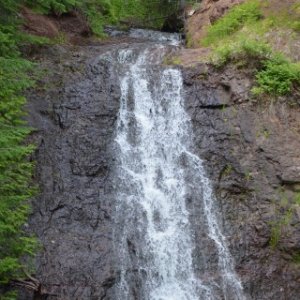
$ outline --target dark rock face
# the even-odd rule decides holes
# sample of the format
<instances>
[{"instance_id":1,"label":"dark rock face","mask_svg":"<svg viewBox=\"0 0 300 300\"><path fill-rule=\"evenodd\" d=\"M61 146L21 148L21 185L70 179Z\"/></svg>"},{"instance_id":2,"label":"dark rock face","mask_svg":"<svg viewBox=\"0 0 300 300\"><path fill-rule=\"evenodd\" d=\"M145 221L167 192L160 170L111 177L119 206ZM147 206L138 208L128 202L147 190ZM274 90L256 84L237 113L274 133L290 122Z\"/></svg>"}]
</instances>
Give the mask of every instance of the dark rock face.
<instances>
[{"instance_id":1,"label":"dark rock face","mask_svg":"<svg viewBox=\"0 0 300 300\"><path fill-rule=\"evenodd\" d=\"M299 285L300 275L299 255L300 251L300 236L299 193L300 139L299 106L290 107L286 104L276 103L254 103L249 100L250 74L230 68L220 71L199 67L183 70L186 93L186 108L192 119L195 137L196 151L204 161L210 177L213 181L222 217L223 230L227 238L231 252L236 261L236 269L242 280L246 292L254 299L299 299L300 291ZM199 216L192 215L196 227ZM213 251L210 258L214 260ZM196 247L200 243L196 240ZM201 237L195 236L200 241Z\"/></svg>"},{"instance_id":2,"label":"dark rock face","mask_svg":"<svg viewBox=\"0 0 300 300\"><path fill-rule=\"evenodd\" d=\"M45 54L49 61L44 66L52 68L47 84L48 93L35 91L30 97L30 124L38 129L33 138L39 144L36 152L37 168L37 180L40 185L41 194L34 202L33 212L30 225L41 241L43 248L37 260L37 276L41 283L41 295L35 298L48 299L111 299L110 289L118 278L113 269L113 222L114 202L112 178L113 178L114 159L112 142L114 137L115 124L119 108L119 99L120 93L117 79L112 71L110 62L99 58L101 54L109 49L104 48L85 48L75 52L60 48L54 49Z\"/></svg>"},{"instance_id":3,"label":"dark rock face","mask_svg":"<svg viewBox=\"0 0 300 300\"><path fill-rule=\"evenodd\" d=\"M37 169L36 178L41 190L40 196L35 200L29 227L41 240L42 248L37 260L37 277L41 283L41 291L34 296L24 294L22 299L71 300L114 300L114 286L119 281L118 260L113 246L115 222L115 166L118 162L114 141L116 122L119 109L120 90L117 75L110 61L99 57L104 53L122 45L109 45L100 47L58 48L47 49L42 55L44 67L51 70L50 75L41 84L47 90L38 89L29 94L29 123L38 130L31 136L38 146L36 153ZM289 107L279 102L272 105L254 103L249 100L250 75L231 68L220 71L201 66L183 70L186 108L192 119L195 138L195 152L204 160L208 175L213 182L218 201L224 234L227 238L230 250L236 262L236 269L247 292L253 300L298 300L300 293L300 207L299 203L300 181L299 175L300 161L300 139L299 106ZM201 276L201 266L206 263L212 265L217 264L217 254L215 248L201 231L201 205L192 194L187 201L196 242L194 257L196 273ZM127 241L135 262L136 258L135 247L139 236ZM132 287L138 293L141 277L129 274L133 280Z\"/></svg>"}]
</instances>

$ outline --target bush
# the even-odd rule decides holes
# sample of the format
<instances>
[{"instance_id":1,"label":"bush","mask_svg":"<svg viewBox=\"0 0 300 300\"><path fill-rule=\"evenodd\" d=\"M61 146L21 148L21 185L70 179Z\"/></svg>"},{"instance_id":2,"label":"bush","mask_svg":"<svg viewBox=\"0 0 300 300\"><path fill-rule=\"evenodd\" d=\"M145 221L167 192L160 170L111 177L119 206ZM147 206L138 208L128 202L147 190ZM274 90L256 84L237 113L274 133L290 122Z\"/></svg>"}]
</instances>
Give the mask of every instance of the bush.
<instances>
[{"instance_id":1,"label":"bush","mask_svg":"<svg viewBox=\"0 0 300 300\"><path fill-rule=\"evenodd\" d=\"M27 72L32 67L31 63L20 58L6 58L0 57L0 96L1 100L0 105L0 285L4 285L13 279L22 278L24 275L24 270L28 270L29 266L20 260L25 256L34 254L37 243L35 238L29 236L24 232L23 227L27 220L30 209L28 201L35 193L35 189L30 186L33 168L33 163L28 161L27 157L33 151L34 147L30 145L24 145L23 141L32 130L26 127L22 118L24 114L22 107L25 103L25 99L22 95L23 90L32 85L32 80L28 77Z\"/></svg>"},{"instance_id":2,"label":"bush","mask_svg":"<svg viewBox=\"0 0 300 300\"><path fill-rule=\"evenodd\" d=\"M256 94L260 94L264 93L274 95L285 95L291 92L294 83L300 84L300 65L296 63L292 63L281 55L277 54L271 58L263 62L263 68L256 75L256 79L257 87L253 88L253 92Z\"/></svg>"},{"instance_id":3,"label":"bush","mask_svg":"<svg viewBox=\"0 0 300 300\"><path fill-rule=\"evenodd\" d=\"M41 13L48 14L46 13L53 12L59 14L64 13L75 7L75 6L80 1L76 0L24 0L25 4L35 8L35 10Z\"/></svg>"},{"instance_id":4,"label":"bush","mask_svg":"<svg viewBox=\"0 0 300 300\"><path fill-rule=\"evenodd\" d=\"M25 145L24 140L32 130L26 126L23 120L24 114L23 107L26 101L25 97L22 95L25 89L33 85L33 81L29 75L33 67L32 63L25 59L21 58L18 46L25 42L26 37L18 32L17 28L19 23L16 17L19 1L0 1L0 12L6 14L0 14L0 132L0 288L4 288L11 280L25 278L25 272L31 272L30 267L24 258L34 255L37 244L36 239L26 234L23 227L27 220L30 210L30 206L28 200L35 194L35 188L31 186L31 180L33 168L33 163L28 161L28 157L32 152L34 148L32 145ZM10 291L1 296L1 299L12 300L16 298L16 292Z\"/></svg>"}]
</instances>

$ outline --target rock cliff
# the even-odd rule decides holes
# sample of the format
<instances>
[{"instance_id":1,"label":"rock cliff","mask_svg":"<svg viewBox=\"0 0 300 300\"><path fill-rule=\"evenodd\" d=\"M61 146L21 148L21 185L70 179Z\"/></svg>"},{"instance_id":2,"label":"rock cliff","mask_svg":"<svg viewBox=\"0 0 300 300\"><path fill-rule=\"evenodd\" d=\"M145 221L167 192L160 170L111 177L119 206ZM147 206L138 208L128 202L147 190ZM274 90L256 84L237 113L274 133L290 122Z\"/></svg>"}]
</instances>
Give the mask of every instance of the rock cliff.
<instances>
[{"instance_id":1,"label":"rock cliff","mask_svg":"<svg viewBox=\"0 0 300 300\"><path fill-rule=\"evenodd\" d=\"M42 287L33 299L108 299L109 288L114 284L117 276L112 268L114 259L112 241L114 201L112 189L112 172L115 161L112 154L111 143L114 136L115 123L118 113L120 92L109 63L98 59L101 53L107 52L108 48L104 47L83 47L78 49L58 47L47 50L42 55L44 68L50 71L44 82L40 82L41 89L31 93L28 107L30 124L37 129L33 137L38 146L35 158L37 162L36 180L40 186L41 194L34 202L30 226L41 241L42 248L37 260L37 275ZM31 299L32 295L24 295L25 299Z\"/></svg>"},{"instance_id":2,"label":"rock cliff","mask_svg":"<svg viewBox=\"0 0 300 300\"><path fill-rule=\"evenodd\" d=\"M106 45L99 47L54 47L39 54L43 61L43 67L51 72L40 83L40 88L29 94L29 123L37 129L32 138L38 145L36 153L37 166L36 179L41 189L41 194L34 202L33 212L29 226L38 236L43 246L37 260L37 276L42 286L33 299L114 299L111 287L118 281L118 270L113 246L114 206L114 153L113 142L119 105L120 92L114 72L109 61L99 60L99 55L121 45ZM300 182L299 174L300 162L299 149L300 145L299 100L294 98L274 103L259 103L252 101L249 92L251 74L231 66L221 71L203 64L189 68L183 68L186 108L192 119L196 145L195 150L204 161L209 175L213 181L222 217L222 225L232 253L236 261L236 268L251 299L284 299L295 300L299 298L300 265L299 261L300 245L300 217L299 202ZM191 222L196 233L195 242L202 240L197 203L193 203ZM207 250L211 254L211 261L217 260L209 244ZM24 294L23 299L32 299L34 295Z\"/></svg>"},{"instance_id":3,"label":"rock cliff","mask_svg":"<svg viewBox=\"0 0 300 300\"><path fill-rule=\"evenodd\" d=\"M252 299L299 299L299 293L300 268L298 256L300 251L299 178L300 155L299 150L300 144L299 99L293 97L276 102L254 102L249 95L251 72L241 71L232 66L222 70L211 69L205 65L184 69L186 92L186 108L192 118L199 156L203 158L213 182L222 213L222 222L230 245L231 251L237 262L236 266L244 284Z\"/></svg>"}]
</instances>

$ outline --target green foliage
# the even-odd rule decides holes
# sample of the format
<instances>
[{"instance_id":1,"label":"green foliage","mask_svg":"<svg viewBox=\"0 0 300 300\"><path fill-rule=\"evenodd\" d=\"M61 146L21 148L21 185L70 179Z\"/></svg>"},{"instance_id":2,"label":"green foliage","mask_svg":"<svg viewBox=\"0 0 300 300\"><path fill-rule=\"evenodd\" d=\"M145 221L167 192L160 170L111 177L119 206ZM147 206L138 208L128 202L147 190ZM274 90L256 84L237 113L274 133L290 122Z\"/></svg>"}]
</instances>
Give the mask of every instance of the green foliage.
<instances>
[{"instance_id":1,"label":"green foliage","mask_svg":"<svg viewBox=\"0 0 300 300\"><path fill-rule=\"evenodd\" d=\"M298 192L295 196L294 200L297 205L300 205L300 193Z\"/></svg>"},{"instance_id":2,"label":"green foliage","mask_svg":"<svg viewBox=\"0 0 300 300\"><path fill-rule=\"evenodd\" d=\"M275 213L273 221L270 222L271 237L270 238L270 245L272 249L275 249L278 245L283 234L286 234L291 223L293 215L295 211L296 206L299 205L298 198L300 194L296 194L295 197L288 196L288 194L285 190L281 189L279 191L279 202L274 202L275 208Z\"/></svg>"},{"instance_id":3,"label":"green foliage","mask_svg":"<svg viewBox=\"0 0 300 300\"><path fill-rule=\"evenodd\" d=\"M214 54L212 58L213 63L218 66L222 66L227 63L233 61L237 62L243 60L247 60L251 59L260 60L268 58L271 54L272 50L270 46L264 42L254 39L249 38L244 34L240 34L235 37L235 40L231 39L219 44L214 48Z\"/></svg>"},{"instance_id":4,"label":"green foliage","mask_svg":"<svg viewBox=\"0 0 300 300\"><path fill-rule=\"evenodd\" d=\"M256 74L256 78L257 86L252 90L256 94L262 94L264 93L274 95L284 95L290 93L292 89L294 83L300 83L300 65L297 63L293 63L288 60L281 55L275 55L271 58L263 61L263 68Z\"/></svg>"},{"instance_id":5,"label":"green foliage","mask_svg":"<svg viewBox=\"0 0 300 300\"><path fill-rule=\"evenodd\" d=\"M261 18L262 14L260 10L260 5L258 0L252 0L244 3L240 5L235 6L226 14L220 19L215 22L208 30L207 37L203 40L203 44L207 46L212 44L220 39L221 39L232 34L243 27L245 24L254 22Z\"/></svg>"},{"instance_id":6,"label":"green foliage","mask_svg":"<svg viewBox=\"0 0 300 300\"><path fill-rule=\"evenodd\" d=\"M0 287L3 287L14 279L19 279L24 277L24 271L30 271L30 268L23 258L26 256L33 256L37 245L36 239L25 233L24 226L27 220L30 209L28 201L35 193L35 188L31 186L31 180L33 168L33 163L28 161L28 157L32 152L34 148L32 145L25 145L24 140L31 131L26 125L23 119L24 115L23 107L26 101L23 95L24 90L32 85L33 81L29 74L33 67L33 64L20 56L19 46L34 41L39 43L43 39L38 39L27 36L18 32L18 27L19 23L16 16L20 1L0 1L0 118ZM16 299L16 292L10 291L1 296L1 300L11 300Z\"/></svg>"},{"instance_id":7,"label":"green foliage","mask_svg":"<svg viewBox=\"0 0 300 300\"><path fill-rule=\"evenodd\" d=\"M14 36L13 28L10 27L0 26L0 42L1 40L0 47L0 57L15 56L19 55L18 54L18 49L13 34Z\"/></svg>"},{"instance_id":8,"label":"green foliage","mask_svg":"<svg viewBox=\"0 0 300 300\"><path fill-rule=\"evenodd\" d=\"M293 209L291 208L289 208L284 214L283 216L282 216L278 219L270 223L271 227L271 232L270 245L272 249L275 249L277 245L278 245L284 229L287 225L288 226L292 218L293 213Z\"/></svg>"},{"instance_id":9,"label":"green foliage","mask_svg":"<svg viewBox=\"0 0 300 300\"><path fill-rule=\"evenodd\" d=\"M45 13L53 12L57 14L65 13L66 12L75 7L75 5L80 1L76 0L28 0L24 2L26 3L26 4L32 7L37 11L41 13Z\"/></svg>"},{"instance_id":10,"label":"green foliage","mask_svg":"<svg viewBox=\"0 0 300 300\"><path fill-rule=\"evenodd\" d=\"M4 295L0 295L0 300L15 300L17 297L17 292L15 291L8 291L10 292L6 292Z\"/></svg>"},{"instance_id":11,"label":"green foliage","mask_svg":"<svg viewBox=\"0 0 300 300\"><path fill-rule=\"evenodd\" d=\"M298 252L294 254L292 258L293 262L298 265L300 264L300 252Z\"/></svg>"},{"instance_id":12,"label":"green foliage","mask_svg":"<svg viewBox=\"0 0 300 300\"><path fill-rule=\"evenodd\" d=\"M85 15L94 34L99 36L103 36L103 27L107 24L117 24L121 21L130 24L157 28L161 27L166 16L167 16L177 9L177 2L170 2L166 0L157 1L129 0L123 1L125 0L27 0L24 2L37 12L45 14L51 13L60 14L68 12L74 9L81 11Z\"/></svg>"},{"instance_id":13,"label":"green foliage","mask_svg":"<svg viewBox=\"0 0 300 300\"><path fill-rule=\"evenodd\" d=\"M176 2L170 2L166 0L156 1L131 0L129 0L127 2L120 0L111 0L112 5L113 9L113 14L116 19L120 20L133 17L140 21L141 24L148 27L154 27L159 28L162 24L166 16L170 15L170 14L176 10L177 6Z\"/></svg>"}]
</instances>

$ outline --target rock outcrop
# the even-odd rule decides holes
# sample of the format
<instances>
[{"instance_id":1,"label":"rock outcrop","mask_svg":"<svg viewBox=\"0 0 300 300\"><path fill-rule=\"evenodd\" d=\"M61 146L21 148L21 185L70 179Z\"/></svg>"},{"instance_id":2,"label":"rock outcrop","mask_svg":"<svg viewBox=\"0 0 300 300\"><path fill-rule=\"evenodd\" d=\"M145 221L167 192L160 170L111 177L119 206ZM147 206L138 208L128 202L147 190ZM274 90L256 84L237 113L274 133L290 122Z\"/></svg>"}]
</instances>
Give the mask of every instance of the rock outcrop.
<instances>
[{"instance_id":1,"label":"rock outcrop","mask_svg":"<svg viewBox=\"0 0 300 300\"><path fill-rule=\"evenodd\" d=\"M105 47L85 47L78 49L57 47L45 51L43 58L43 68L50 70L46 80L39 83L42 90L37 90L29 95L30 101L28 107L30 114L29 121L32 126L37 129L32 138L38 146L35 157L37 164L36 178L41 190L39 197L34 201L30 227L41 241L42 248L37 260L37 276L41 284L41 290L35 299L81 299L109 299L109 291L117 277L113 269L113 219L114 203L112 177L114 162L112 142L119 106L120 91L109 61L102 60L98 57L109 49ZM24 300L32 299L30 295L24 295ZM48 90L43 92L43 85Z\"/></svg>"},{"instance_id":2,"label":"rock outcrop","mask_svg":"<svg viewBox=\"0 0 300 300\"><path fill-rule=\"evenodd\" d=\"M186 108L192 118L198 154L204 159L214 186L222 213L222 221L231 251L236 260L236 268L243 281L246 290L254 300L286 299L297 300L299 296L300 266L299 262L300 242L299 188L300 144L299 99L291 99L280 102L262 102L254 102L249 93L252 78L251 73L230 67L222 70L215 70L201 64L184 70L186 93Z\"/></svg>"}]
</instances>

